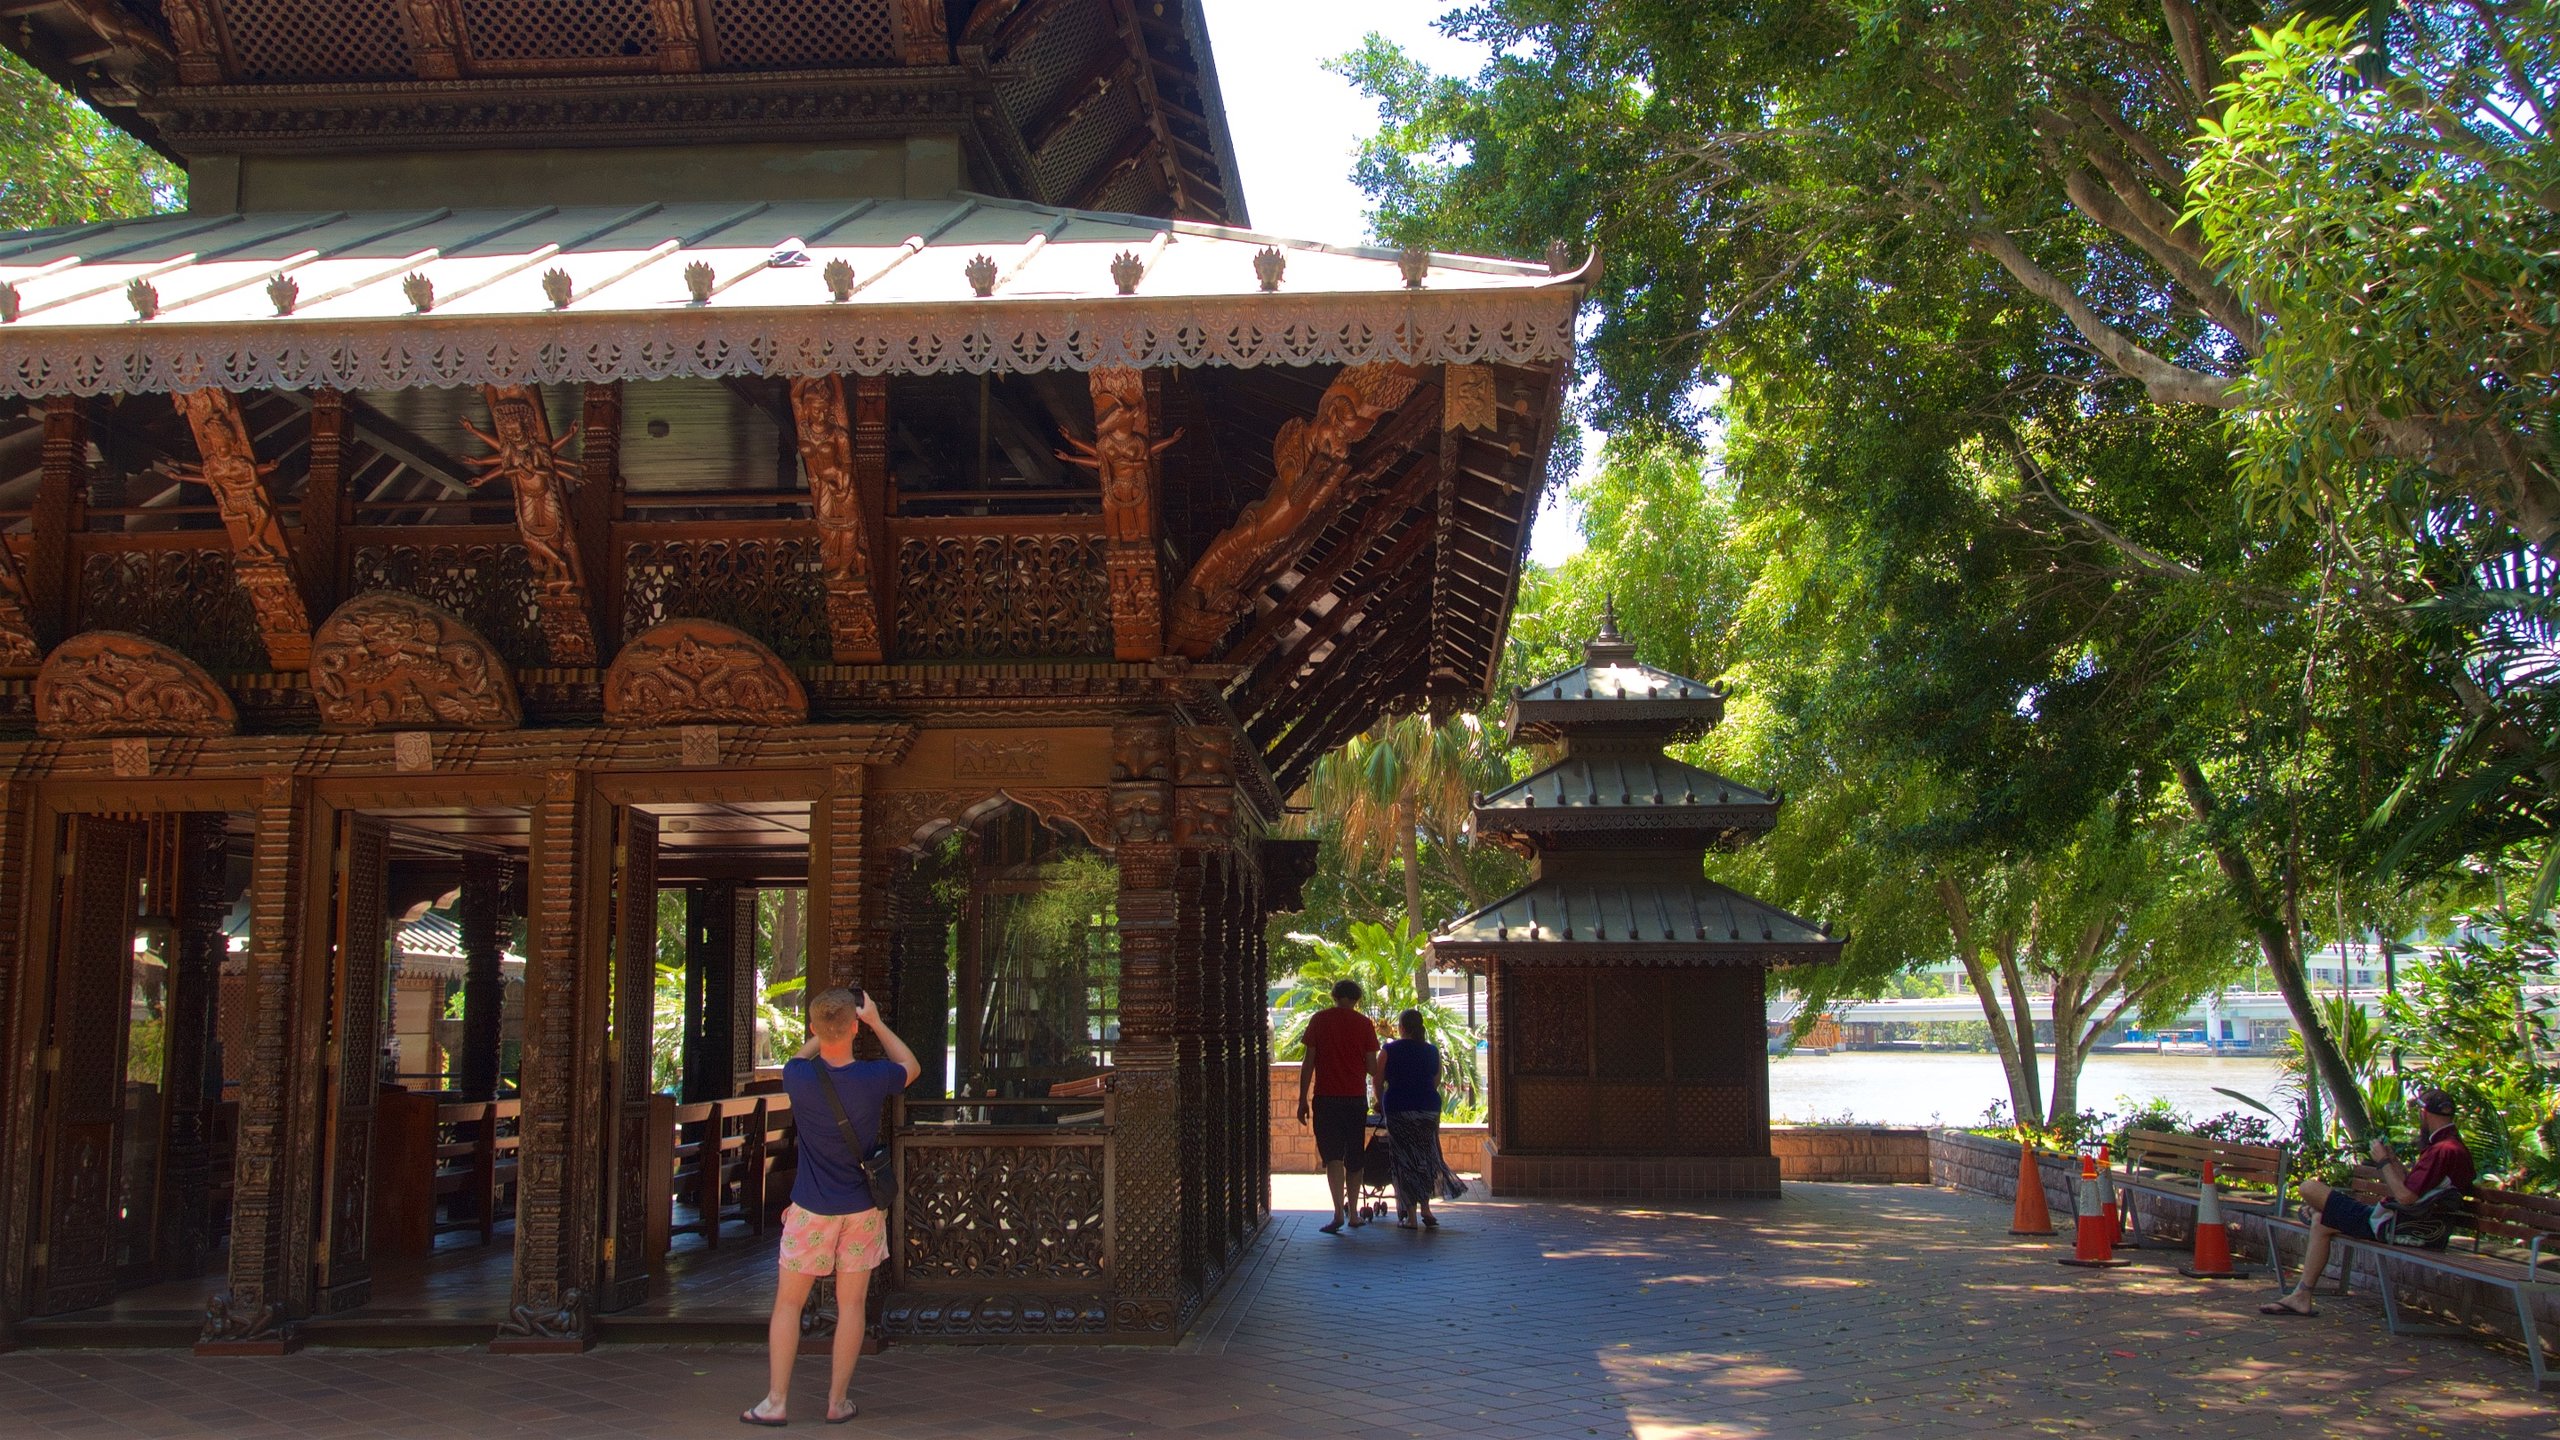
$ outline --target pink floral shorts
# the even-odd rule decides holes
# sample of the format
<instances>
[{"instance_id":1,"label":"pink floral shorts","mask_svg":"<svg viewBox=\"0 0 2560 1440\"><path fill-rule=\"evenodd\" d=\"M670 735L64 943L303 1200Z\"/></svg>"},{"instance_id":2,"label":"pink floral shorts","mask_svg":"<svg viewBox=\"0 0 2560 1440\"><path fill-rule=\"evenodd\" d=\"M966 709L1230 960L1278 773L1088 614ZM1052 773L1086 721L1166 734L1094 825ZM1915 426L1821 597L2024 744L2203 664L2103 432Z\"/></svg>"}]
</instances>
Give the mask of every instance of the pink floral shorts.
<instances>
[{"instance_id":1,"label":"pink floral shorts","mask_svg":"<svg viewBox=\"0 0 2560 1440\"><path fill-rule=\"evenodd\" d=\"M886 1260L885 1212L877 1207L847 1215L815 1215L794 1205L786 1207L779 1260L784 1270L821 1277L840 1270L850 1273L866 1273Z\"/></svg>"}]
</instances>

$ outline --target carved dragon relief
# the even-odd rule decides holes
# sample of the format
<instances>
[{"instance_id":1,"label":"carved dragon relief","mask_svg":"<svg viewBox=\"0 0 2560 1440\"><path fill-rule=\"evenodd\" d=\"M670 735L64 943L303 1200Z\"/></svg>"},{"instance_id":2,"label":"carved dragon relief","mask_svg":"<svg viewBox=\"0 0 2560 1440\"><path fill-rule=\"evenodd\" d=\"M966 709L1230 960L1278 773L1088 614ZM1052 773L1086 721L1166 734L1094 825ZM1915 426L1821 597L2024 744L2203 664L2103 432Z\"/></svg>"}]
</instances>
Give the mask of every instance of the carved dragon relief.
<instances>
[{"instance_id":1,"label":"carved dragon relief","mask_svg":"<svg viewBox=\"0 0 2560 1440\"><path fill-rule=\"evenodd\" d=\"M232 544L235 576L252 603L271 664L278 670L302 670L309 662L311 625L300 588L289 539L265 481L275 466L258 462L238 397L228 391L210 388L179 392L175 398L195 437L201 464L169 467L173 478L200 483L212 493Z\"/></svg>"},{"instance_id":2,"label":"carved dragon relief","mask_svg":"<svg viewBox=\"0 0 2560 1440\"><path fill-rule=\"evenodd\" d=\"M805 691L787 666L766 647L740 630L701 618L665 621L627 642L604 676L603 708L606 724L619 728L722 724L784 726L800 724L808 715Z\"/></svg>"},{"instance_id":3,"label":"carved dragon relief","mask_svg":"<svg viewBox=\"0 0 2560 1440\"><path fill-rule=\"evenodd\" d=\"M578 470L561 455L576 432L554 437L539 391L530 385L483 386L494 429L485 432L465 421L464 428L494 453L470 461L480 473L471 482L476 488L504 476L512 491L518 526L537 589L537 603L549 658L560 666L583 666L598 663L595 631L590 617L587 584L567 500Z\"/></svg>"},{"instance_id":4,"label":"carved dragon relief","mask_svg":"<svg viewBox=\"0 0 2560 1440\"><path fill-rule=\"evenodd\" d=\"M834 659L840 663L878 663L885 657L879 602L872 571L872 537L865 511L865 483L886 471L886 386L857 381L858 414L849 416L842 377L829 375L791 379L790 396L817 529Z\"/></svg>"},{"instance_id":5,"label":"carved dragon relief","mask_svg":"<svg viewBox=\"0 0 2560 1440\"><path fill-rule=\"evenodd\" d=\"M48 738L81 739L128 736L208 737L232 734L238 726L233 702L207 672L183 655L147 638L119 631L89 631L66 640L47 657L34 682L34 702L38 732Z\"/></svg>"},{"instance_id":6,"label":"carved dragon relief","mask_svg":"<svg viewBox=\"0 0 2560 1440\"><path fill-rule=\"evenodd\" d=\"M1372 363L1345 368L1325 390L1312 420L1292 419L1280 428L1273 445L1275 477L1266 496L1250 505L1204 551L1176 595L1169 619L1169 649L1192 660L1209 658L1257 593L1300 555L1323 527L1336 517L1352 450L1387 416L1403 405L1422 383L1422 371L1401 363Z\"/></svg>"},{"instance_id":7,"label":"carved dragon relief","mask_svg":"<svg viewBox=\"0 0 2560 1440\"><path fill-rule=\"evenodd\" d=\"M1056 452L1066 463L1095 471L1100 481L1108 551L1107 560L1116 659L1127 661L1154 659L1163 653L1162 585L1157 556L1158 457L1181 438L1181 431L1155 441L1142 371L1124 367L1096 367L1088 379L1096 418L1094 440L1071 440L1069 449Z\"/></svg>"},{"instance_id":8,"label":"carved dragon relief","mask_svg":"<svg viewBox=\"0 0 2560 1440\"><path fill-rule=\"evenodd\" d=\"M324 729L340 731L459 729L492 730L515 728L522 712L505 663L483 637L457 617L420 599L394 591L374 591L349 600L324 622L315 636L310 681Z\"/></svg>"}]
</instances>

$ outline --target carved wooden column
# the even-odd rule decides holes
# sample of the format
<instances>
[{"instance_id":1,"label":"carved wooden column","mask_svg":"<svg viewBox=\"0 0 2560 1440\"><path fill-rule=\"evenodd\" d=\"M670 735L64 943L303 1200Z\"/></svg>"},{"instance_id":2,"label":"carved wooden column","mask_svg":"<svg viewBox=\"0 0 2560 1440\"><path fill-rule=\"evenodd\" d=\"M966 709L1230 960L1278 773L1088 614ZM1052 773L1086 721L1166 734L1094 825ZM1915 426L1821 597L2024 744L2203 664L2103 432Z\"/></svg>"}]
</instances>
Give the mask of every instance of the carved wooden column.
<instances>
[{"instance_id":1,"label":"carved wooden column","mask_svg":"<svg viewBox=\"0 0 2560 1440\"><path fill-rule=\"evenodd\" d=\"M1115 1058L1114 1282L1117 1293L1111 1321L1113 1333L1126 1339L1172 1341L1181 1300L1181 1173L1178 1146L1179 1097L1175 1077L1173 953L1177 920L1169 727L1159 721L1125 724L1114 730L1112 821L1118 844L1121 983L1121 1031Z\"/></svg>"},{"instance_id":2,"label":"carved wooden column","mask_svg":"<svg viewBox=\"0 0 2560 1440\"><path fill-rule=\"evenodd\" d=\"M77 580L71 537L76 511L87 484L89 442L84 401L74 396L54 396L45 401L40 478L30 517L30 538L25 574L32 626L37 643L48 649L67 636L73 590Z\"/></svg>"},{"instance_id":3,"label":"carved wooden column","mask_svg":"<svg viewBox=\"0 0 2560 1440\"><path fill-rule=\"evenodd\" d=\"M907 1093L920 1098L947 1098L950 986L948 939L951 914L933 897L933 874L921 863L909 865L885 893L894 950L892 992L896 1005L895 1027L923 1063L924 1072Z\"/></svg>"},{"instance_id":4,"label":"carved wooden column","mask_svg":"<svg viewBox=\"0 0 2560 1440\"><path fill-rule=\"evenodd\" d=\"M885 380L875 376L856 379L850 412L842 376L793 377L789 386L798 447L809 489L819 550L833 660L847 664L879 664L885 653L874 508L886 488L887 396Z\"/></svg>"},{"instance_id":5,"label":"carved wooden column","mask_svg":"<svg viewBox=\"0 0 2560 1440\"><path fill-rule=\"evenodd\" d=\"M559 666L589 666L601 663L589 598L588 575L568 496L575 469L560 453L569 437L555 438L539 389L527 385L483 386L494 429L484 432L465 423L465 428L494 452L475 462L480 470L475 486L502 477L509 483L519 531L536 587L536 601L549 658Z\"/></svg>"},{"instance_id":6,"label":"carved wooden column","mask_svg":"<svg viewBox=\"0 0 2560 1440\"><path fill-rule=\"evenodd\" d=\"M865 816L868 769L860 765L835 766L830 794L816 807L824 812L813 817L813 839L819 842L812 856L809 927L814 935L823 923L823 965L812 963L806 994L812 997L824 988L860 986L888 993L890 983L887 936L881 927L886 915L874 894L879 876L872 872L887 858L868 855ZM825 909L823 922L815 912L822 898Z\"/></svg>"},{"instance_id":7,"label":"carved wooden column","mask_svg":"<svg viewBox=\"0 0 2560 1440\"><path fill-rule=\"evenodd\" d=\"M464 855L457 913L460 943L464 958L462 1052L456 1083L464 1100L496 1099L502 1058L504 981L502 967L501 913L505 864L499 856L477 852Z\"/></svg>"},{"instance_id":8,"label":"carved wooden column","mask_svg":"<svg viewBox=\"0 0 2560 1440\"><path fill-rule=\"evenodd\" d=\"M178 392L175 399L194 436L201 461L183 476L204 485L212 494L231 541L235 580L249 596L271 664L278 670L308 669L313 625L301 587L303 573L266 482L274 464L256 460L249 427L237 394L211 388Z\"/></svg>"},{"instance_id":9,"label":"carved wooden column","mask_svg":"<svg viewBox=\"0 0 2560 1440\"><path fill-rule=\"evenodd\" d=\"M1178 1143L1182 1179L1181 1230L1182 1275L1186 1286L1196 1292L1205 1289L1212 1277L1204 1207L1216 1188L1209 1159L1211 1098L1209 1076L1214 1062L1206 1022L1208 965L1204 950L1204 906L1206 873L1215 858L1206 850L1182 845L1177 851L1174 879L1175 919L1173 945L1174 1001Z\"/></svg>"},{"instance_id":10,"label":"carved wooden column","mask_svg":"<svg viewBox=\"0 0 2560 1440\"><path fill-rule=\"evenodd\" d=\"M163 1013L165 1054L162 1196L158 1221L163 1274L174 1279L200 1274L214 1249L208 1223L210 1122L221 1079L214 1042L221 964L227 949L222 923L226 911L224 815L214 812L186 812L176 816L177 882L172 902L174 941Z\"/></svg>"},{"instance_id":11,"label":"carved wooden column","mask_svg":"<svg viewBox=\"0 0 2560 1440\"><path fill-rule=\"evenodd\" d=\"M327 617L344 597L346 557L343 535L352 518L343 459L349 422L342 393L331 389L312 392L309 422L307 479L300 507L301 534L299 547L304 591L315 614Z\"/></svg>"},{"instance_id":12,"label":"carved wooden column","mask_svg":"<svg viewBox=\"0 0 2560 1440\"><path fill-rule=\"evenodd\" d=\"M1180 436L1158 440L1153 436L1154 390L1145 372L1123 367L1097 367L1088 375L1095 420L1095 438L1090 442L1077 441L1064 459L1095 471L1100 482L1116 658L1125 661L1153 659L1164 652L1163 586L1159 562L1158 456Z\"/></svg>"},{"instance_id":13,"label":"carved wooden column","mask_svg":"<svg viewBox=\"0 0 2560 1440\"><path fill-rule=\"evenodd\" d=\"M586 775L563 768L543 775L543 797L533 813L532 867L527 888L530 921L522 1056L516 1249L511 1305L491 1348L504 1351L557 1352L582 1350L592 1341L605 1159L605 1024L610 1000L604 939L610 840Z\"/></svg>"},{"instance_id":14,"label":"carved wooden column","mask_svg":"<svg viewBox=\"0 0 2560 1440\"><path fill-rule=\"evenodd\" d=\"M311 844L312 815L308 780L291 774L264 778L255 817L249 948L250 1052L245 1066L235 1153L234 1192L229 1287L212 1299L197 1347L199 1353L279 1354L296 1341L292 1321L307 1308L312 1260L312 1232L321 1140L315 1082L319 1026L302 1023L315 964L305 936L307 878L320 866Z\"/></svg>"},{"instance_id":15,"label":"carved wooden column","mask_svg":"<svg viewBox=\"0 0 2560 1440\"><path fill-rule=\"evenodd\" d=\"M756 892L733 881L716 881L686 886L686 1007L681 1093L684 1104L720 1099L740 1093L752 1078L752 1042Z\"/></svg>"},{"instance_id":16,"label":"carved wooden column","mask_svg":"<svg viewBox=\"0 0 2560 1440\"><path fill-rule=\"evenodd\" d=\"M28 1040L0 1061L0 1351L12 1345L16 1321L26 1312L27 1250L33 1225L37 1174L34 1105L37 1076L36 1045ZM31 1005L33 991L22 931L31 860L31 787L16 776L0 770L0 1037L31 1035L38 1017L20 1012Z\"/></svg>"},{"instance_id":17,"label":"carved wooden column","mask_svg":"<svg viewBox=\"0 0 2560 1440\"><path fill-rule=\"evenodd\" d=\"M589 561L591 616L598 656L611 657L621 641L624 576L623 554L613 537L613 524L619 518L624 490L619 458L623 414L623 388L618 382L584 386L580 418L579 486L567 497L579 553Z\"/></svg>"}]
</instances>

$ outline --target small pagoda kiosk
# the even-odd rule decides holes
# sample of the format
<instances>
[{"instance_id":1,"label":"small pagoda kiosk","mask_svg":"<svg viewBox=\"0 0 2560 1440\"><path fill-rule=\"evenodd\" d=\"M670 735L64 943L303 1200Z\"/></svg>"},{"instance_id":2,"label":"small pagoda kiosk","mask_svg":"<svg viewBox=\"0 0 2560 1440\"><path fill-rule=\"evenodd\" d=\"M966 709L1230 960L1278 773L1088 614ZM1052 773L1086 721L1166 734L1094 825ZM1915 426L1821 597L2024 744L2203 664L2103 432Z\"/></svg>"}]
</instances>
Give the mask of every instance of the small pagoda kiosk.
<instances>
[{"instance_id":1,"label":"small pagoda kiosk","mask_svg":"<svg viewBox=\"0 0 2560 1440\"><path fill-rule=\"evenodd\" d=\"M1705 853L1754 841L1776 823L1778 798L1664 754L1664 746L1700 738L1721 720L1724 695L1712 686L1640 663L1616 631L1613 605L1579 667L1516 692L1506 719L1512 741L1562 748L1556 763L1475 804L1478 833L1529 853L1534 872L1527 886L1455 922L1431 943L1438 962L1485 973L1490 987L1492 1140L1488 1177L1497 1194L1662 1199L1776 1196L1780 1172L1770 1148L1763 981L1770 966L1833 960L1843 944L1817 925L1704 877Z\"/></svg>"}]
</instances>

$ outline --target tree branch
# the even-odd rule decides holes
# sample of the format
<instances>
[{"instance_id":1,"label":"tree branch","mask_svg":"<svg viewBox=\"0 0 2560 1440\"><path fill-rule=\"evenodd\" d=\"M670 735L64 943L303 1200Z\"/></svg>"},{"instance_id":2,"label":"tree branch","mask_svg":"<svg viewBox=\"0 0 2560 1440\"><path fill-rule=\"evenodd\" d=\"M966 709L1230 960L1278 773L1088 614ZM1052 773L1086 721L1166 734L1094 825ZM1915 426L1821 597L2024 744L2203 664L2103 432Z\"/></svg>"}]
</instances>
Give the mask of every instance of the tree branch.
<instances>
[{"instance_id":1,"label":"tree branch","mask_svg":"<svg viewBox=\"0 0 2560 1440\"><path fill-rule=\"evenodd\" d=\"M2240 406L2227 378L2180 366L2152 353L2104 320L2068 285L2032 261L2005 232L1974 227L1965 231L1970 248L1998 262L2024 289L2058 308L2103 361L2139 384L2159 403L2230 409Z\"/></svg>"}]
</instances>

